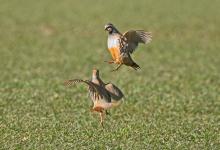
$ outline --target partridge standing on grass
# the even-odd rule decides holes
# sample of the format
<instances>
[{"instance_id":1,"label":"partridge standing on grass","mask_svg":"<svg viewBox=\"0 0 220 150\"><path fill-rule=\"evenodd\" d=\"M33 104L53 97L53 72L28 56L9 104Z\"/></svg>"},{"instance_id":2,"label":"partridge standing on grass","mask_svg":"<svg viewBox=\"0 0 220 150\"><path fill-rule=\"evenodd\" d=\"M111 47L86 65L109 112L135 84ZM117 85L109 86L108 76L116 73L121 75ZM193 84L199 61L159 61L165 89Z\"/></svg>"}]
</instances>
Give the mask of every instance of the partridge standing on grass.
<instances>
[{"instance_id":1,"label":"partridge standing on grass","mask_svg":"<svg viewBox=\"0 0 220 150\"><path fill-rule=\"evenodd\" d=\"M108 33L108 39L107 41L108 49L110 52L112 56L112 60L110 61L105 61L111 64L113 63L118 64L117 68L112 71L114 71L118 70L121 66L123 64L131 67L136 70L140 68L139 65L134 62L131 57L130 54L132 54L137 47L139 43L141 43L146 44L150 42L152 37L150 32L146 32L143 30L130 30L122 34L118 31L114 25L110 23L109 23L105 25L105 29Z\"/></svg>"},{"instance_id":2,"label":"partridge standing on grass","mask_svg":"<svg viewBox=\"0 0 220 150\"><path fill-rule=\"evenodd\" d=\"M65 85L68 86L69 86L76 83L84 83L88 85L88 87L89 95L93 103L92 111L94 111L99 112L100 116L100 123L103 127L103 122L105 113L107 113L107 109L117 106L120 104L123 97L124 96L121 90L113 84L112 83L108 83L106 84L100 79L99 74L99 70L95 69L94 69L92 73L92 80L85 80L77 79L69 80L65 81Z\"/></svg>"}]
</instances>

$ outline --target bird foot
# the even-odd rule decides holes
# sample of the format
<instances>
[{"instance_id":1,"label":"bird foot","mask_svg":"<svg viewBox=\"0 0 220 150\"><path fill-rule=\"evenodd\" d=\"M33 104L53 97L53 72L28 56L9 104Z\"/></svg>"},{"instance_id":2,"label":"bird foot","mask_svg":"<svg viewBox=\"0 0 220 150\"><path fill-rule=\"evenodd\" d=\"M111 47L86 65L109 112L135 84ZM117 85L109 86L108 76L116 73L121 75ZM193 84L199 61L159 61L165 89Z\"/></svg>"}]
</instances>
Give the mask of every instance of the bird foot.
<instances>
[{"instance_id":1,"label":"bird foot","mask_svg":"<svg viewBox=\"0 0 220 150\"><path fill-rule=\"evenodd\" d=\"M103 122L100 122L100 124L104 129L104 125Z\"/></svg>"},{"instance_id":2,"label":"bird foot","mask_svg":"<svg viewBox=\"0 0 220 150\"><path fill-rule=\"evenodd\" d=\"M117 71L122 65L123 64L119 64L115 69L110 72L112 72Z\"/></svg>"}]
</instances>

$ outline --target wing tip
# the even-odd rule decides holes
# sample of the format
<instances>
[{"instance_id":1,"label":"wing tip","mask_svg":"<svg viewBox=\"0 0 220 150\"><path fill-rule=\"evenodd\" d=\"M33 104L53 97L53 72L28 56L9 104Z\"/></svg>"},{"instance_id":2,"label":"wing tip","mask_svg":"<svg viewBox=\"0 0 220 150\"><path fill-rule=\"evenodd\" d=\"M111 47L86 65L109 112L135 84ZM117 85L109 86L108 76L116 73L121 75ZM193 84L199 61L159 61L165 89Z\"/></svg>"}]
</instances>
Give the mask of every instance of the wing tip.
<instances>
[{"instance_id":1,"label":"wing tip","mask_svg":"<svg viewBox=\"0 0 220 150\"><path fill-rule=\"evenodd\" d=\"M147 44L151 42L152 40L152 32L143 32L145 33L144 36L144 40L143 38L144 44Z\"/></svg>"},{"instance_id":2,"label":"wing tip","mask_svg":"<svg viewBox=\"0 0 220 150\"><path fill-rule=\"evenodd\" d=\"M67 80L63 82L63 85L67 87L72 85L72 82L69 80Z\"/></svg>"},{"instance_id":3,"label":"wing tip","mask_svg":"<svg viewBox=\"0 0 220 150\"><path fill-rule=\"evenodd\" d=\"M80 79L71 79L73 80L68 80L64 81L63 85L64 83L64 86L70 86L77 83L84 81Z\"/></svg>"}]
</instances>

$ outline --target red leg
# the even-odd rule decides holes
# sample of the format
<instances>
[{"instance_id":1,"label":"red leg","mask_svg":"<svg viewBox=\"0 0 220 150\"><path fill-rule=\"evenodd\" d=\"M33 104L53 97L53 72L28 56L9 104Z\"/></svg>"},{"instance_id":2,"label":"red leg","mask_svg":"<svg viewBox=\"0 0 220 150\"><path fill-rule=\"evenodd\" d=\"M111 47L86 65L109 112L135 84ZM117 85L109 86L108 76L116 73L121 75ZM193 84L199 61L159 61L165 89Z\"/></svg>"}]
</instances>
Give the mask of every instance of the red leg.
<instances>
[{"instance_id":1,"label":"red leg","mask_svg":"<svg viewBox=\"0 0 220 150\"><path fill-rule=\"evenodd\" d=\"M102 112L100 112L100 123L103 128L104 126L103 124L104 120L104 113Z\"/></svg>"},{"instance_id":2,"label":"red leg","mask_svg":"<svg viewBox=\"0 0 220 150\"><path fill-rule=\"evenodd\" d=\"M112 72L117 71L122 65L123 64L119 64L116 69L112 70Z\"/></svg>"}]
</instances>

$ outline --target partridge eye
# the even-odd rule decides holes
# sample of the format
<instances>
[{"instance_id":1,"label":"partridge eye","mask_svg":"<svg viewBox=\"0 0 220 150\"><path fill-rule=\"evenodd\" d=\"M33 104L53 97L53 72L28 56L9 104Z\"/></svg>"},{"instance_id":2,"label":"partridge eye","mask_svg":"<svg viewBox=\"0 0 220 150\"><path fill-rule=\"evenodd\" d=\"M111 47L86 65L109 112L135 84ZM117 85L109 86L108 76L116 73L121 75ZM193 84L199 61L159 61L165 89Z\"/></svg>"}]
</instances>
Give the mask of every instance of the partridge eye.
<instances>
[{"instance_id":1,"label":"partridge eye","mask_svg":"<svg viewBox=\"0 0 220 150\"><path fill-rule=\"evenodd\" d=\"M110 27L107 28L108 31L112 31L112 28Z\"/></svg>"}]
</instances>

